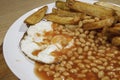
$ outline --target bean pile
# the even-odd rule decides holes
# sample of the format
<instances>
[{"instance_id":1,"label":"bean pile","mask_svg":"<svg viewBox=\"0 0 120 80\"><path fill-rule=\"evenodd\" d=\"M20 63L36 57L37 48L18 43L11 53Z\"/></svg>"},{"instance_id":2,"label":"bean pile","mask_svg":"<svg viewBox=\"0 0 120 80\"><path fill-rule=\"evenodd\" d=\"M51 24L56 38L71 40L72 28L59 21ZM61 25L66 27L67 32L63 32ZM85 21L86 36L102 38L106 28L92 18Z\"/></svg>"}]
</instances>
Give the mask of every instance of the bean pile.
<instances>
[{"instance_id":1,"label":"bean pile","mask_svg":"<svg viewBox=\"0 0 120 80\"><path fill-rule=\"evenodd\" d=\"M73 38L74 40L74 46L73 46L69 49L64 49L58 52L64 54L58 57L59 62L58 63L48 64L40 64L40 66L36 67L36 71L37 70L39 74L45 74L45 77L44 75L43 80L48 80L48 79L53 80L120 80L120 53L119 48L114 46L110 43L107 41L107 37L103 35L102 34L99 30L90 30L92 31L83 30L82 25L85 23L90 22L99 21L99 18L91 18L91 16L86 16L85 19L80 21L78 25L59 25L56 27L54 27L54 33L57 35L67 35ZM48 78L46 79L45 78L46 76ZM48 39L52 39L52 36L51 38ZM56 53L58 53L57 51Z\"/></svg>"}]
</instances>

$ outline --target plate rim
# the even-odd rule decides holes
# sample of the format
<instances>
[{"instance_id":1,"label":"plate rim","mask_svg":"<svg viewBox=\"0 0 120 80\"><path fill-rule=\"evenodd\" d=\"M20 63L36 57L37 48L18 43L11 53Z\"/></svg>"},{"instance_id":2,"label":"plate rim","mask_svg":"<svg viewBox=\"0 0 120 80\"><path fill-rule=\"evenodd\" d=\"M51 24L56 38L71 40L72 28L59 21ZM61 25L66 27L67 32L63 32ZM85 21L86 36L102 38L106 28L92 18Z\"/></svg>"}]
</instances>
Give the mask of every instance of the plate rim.
<instances>
[{"instance_id":1,"label":"plate rim","mask_svg":"<svg viewBox=\"0 0 120 80\"><path fill-rule=\"evenodd\" d=\"M45 4L36 8L34 8L25 13L14 21L10 26L6 32L5 36L4 36L2 48L3 52L3 57L7 66L9 69L14 75L15 76L19 79L21 79L21 77L17 74L16 70L15 72L14 70L11 66L7 58L6 57L5 46L8 44L6 44L8 36L10 32L15 25L15 24L21 20L22 20L23 23L20 24L26 24L23 22L25 18L26 18L33 13L44 6L48 5L47 6L53 5L56 3L54 2L50 2L52 3ZM20 28L20 25L19 26ZM28 60L28 62L29 62L29 61ZM36 75L36 77L37 77L37 76Z\"/></svg>"},{"instance_id":2,"label":"plate rim","mask_svg":"<svg viewBox=\"0 0 120 80\"><path fill-rule=\"evenodd\" d=\"M18 75L16 71L12 68L6 57L5 52L5 47L7 44L6 45L7 40L6 40L9 34L11 29L12 29L15 24L21 20L23 20L20 22L24 24L24 21L23 23L24 20L26 18L33 13L42 7L46 5L48 6L49 5L54 5L55 7L55 2L53 2L43 5L40 6L36 8L34 8L25 13L14 21L10 26L8 30L6 32L5 36L3 40L3 46L2 44L3 48L2 46L3 54L3 55L6 65L7 63L7 66L14 75L18 78L22 80L20 76L21 75ZM83 0L85 1L81 0L77 0L80 1L91 3L96 2L96 0ZM49 7L48 8L49 10ZM53 8L53 7L52 6L52 8ZM19 26L20 28L20 25ZM29 62L29 61L28 60L28 62ZM37 76L36 75L36 77L37 77Z\"/></svg>"}]
</instances>

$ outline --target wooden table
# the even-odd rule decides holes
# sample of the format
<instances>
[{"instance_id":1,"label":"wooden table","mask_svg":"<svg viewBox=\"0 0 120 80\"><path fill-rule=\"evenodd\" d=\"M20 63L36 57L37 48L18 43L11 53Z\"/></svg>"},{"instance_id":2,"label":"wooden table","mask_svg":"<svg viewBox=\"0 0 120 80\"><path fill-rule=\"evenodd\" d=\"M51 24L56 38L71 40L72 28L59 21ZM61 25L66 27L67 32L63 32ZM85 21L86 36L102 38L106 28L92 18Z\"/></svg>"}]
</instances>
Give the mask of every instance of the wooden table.
<instances>
[{"instance_id":1,"label":"wooden table","mask_svg":"<svg viewBox=\"0 0 120 80\"><path fill-rule=\"evenodd\" d=\"M10 71L5 62L3 55L2 48L2 44L5 34L12 23L21 16L25 13L31 10L44 4L49 3L54 1L56 0L0 0L0 80L18 80L18 78ZM113 3L119 4L120 2L120 0L106 0L108 1L115 2ZM99 0L102 1L107 1L105 0Z\"/></svg>"}]
</instances>

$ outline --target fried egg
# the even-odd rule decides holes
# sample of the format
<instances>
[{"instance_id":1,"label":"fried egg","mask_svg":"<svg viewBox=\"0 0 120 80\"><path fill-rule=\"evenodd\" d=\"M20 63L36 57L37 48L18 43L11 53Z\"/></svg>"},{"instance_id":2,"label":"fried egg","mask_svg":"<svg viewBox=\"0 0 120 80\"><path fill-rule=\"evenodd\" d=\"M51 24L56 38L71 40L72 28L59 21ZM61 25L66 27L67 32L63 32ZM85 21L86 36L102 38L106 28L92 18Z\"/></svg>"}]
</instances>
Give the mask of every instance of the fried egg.
<instances>
[{"instance_id":1,"label":"fried egg","mask_svg":"<svg viewBox=\"0 0 120 80\"><path fill-rule=\"evenodd\" d=\"M27 31L24 35L20 43L20 46L22 51L26 56L35 61L46 63L54 63L56 58L56 56L52 55L52 52L57 51L59 51L63 49L64 48L71 48L69 47L73 46L74 42L73 39L68 40L66 39L68 38L63 35L56 35L52 37L50 41L46 43L45 40L45 39L50 36L45 36L45 33L49 32L53 32L53 28L52 25L53 23L49 21L42 21L38 23L29 27ZM62 43L64 42L67 41L67 44Z\"/></svg>"}]
</instances>

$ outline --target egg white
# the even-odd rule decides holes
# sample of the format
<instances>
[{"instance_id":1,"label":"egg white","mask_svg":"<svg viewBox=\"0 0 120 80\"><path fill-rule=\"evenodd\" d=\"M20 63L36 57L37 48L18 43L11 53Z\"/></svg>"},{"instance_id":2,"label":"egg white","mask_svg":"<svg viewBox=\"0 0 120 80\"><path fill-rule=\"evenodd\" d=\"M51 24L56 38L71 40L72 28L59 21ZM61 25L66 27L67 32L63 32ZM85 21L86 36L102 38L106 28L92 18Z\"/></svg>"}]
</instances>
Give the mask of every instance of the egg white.
<instances>
[{"instance_id":1,"label":"egg white","mask_svg":"<svg viewBox=\"0 0 120 80\"><path fill-rule=\"evenodd\" d=\"M55 56L51 55L52 52L57 50L58 51L62 49L62 45L59 43L51 44L47 45L49 44L39 45L37 43L43 42L44 37L45 38L44 34L46 34L43 32L53 31L52 26L52 22L48 21L42 21L34 25L29 27L26 33L26 34L23 39L22 39L20 44L21 48L21 49L25 55L26 55L33 60L45 63L53 63L55 60ZM65 48L68 48L72 46L74 42L72 39ZM35 50L43 50L39 52L37 56L36 56L32 54ZM37 35L35 34L39 34L39 36Z\"/></svg>"}]
</instances>

